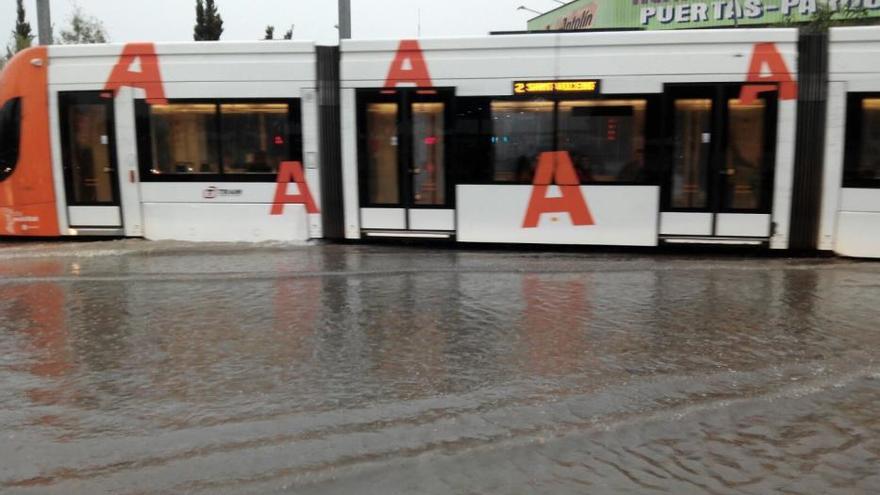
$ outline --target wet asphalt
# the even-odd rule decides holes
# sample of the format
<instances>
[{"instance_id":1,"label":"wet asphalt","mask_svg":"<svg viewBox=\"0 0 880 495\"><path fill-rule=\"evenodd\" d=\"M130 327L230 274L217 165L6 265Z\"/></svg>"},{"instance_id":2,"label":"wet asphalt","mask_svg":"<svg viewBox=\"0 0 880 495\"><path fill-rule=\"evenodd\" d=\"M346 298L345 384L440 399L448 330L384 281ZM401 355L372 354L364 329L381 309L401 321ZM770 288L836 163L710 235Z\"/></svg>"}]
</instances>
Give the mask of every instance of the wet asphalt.
<instances>
[{"instance_id":1,"label":"wet asphalt","mask_svg":"<svg viewBox=\"0 0 880 495\"><path fill-rule=\"evenodd\" d=\"M360 245L208 245L117 241L0 245L0 494L287 494L335 493L379 494L576 493L605 494L872 494L880 491L880 264L838 259L798 259L721 255L557 252Z\"/></svg>"}]
</instances>

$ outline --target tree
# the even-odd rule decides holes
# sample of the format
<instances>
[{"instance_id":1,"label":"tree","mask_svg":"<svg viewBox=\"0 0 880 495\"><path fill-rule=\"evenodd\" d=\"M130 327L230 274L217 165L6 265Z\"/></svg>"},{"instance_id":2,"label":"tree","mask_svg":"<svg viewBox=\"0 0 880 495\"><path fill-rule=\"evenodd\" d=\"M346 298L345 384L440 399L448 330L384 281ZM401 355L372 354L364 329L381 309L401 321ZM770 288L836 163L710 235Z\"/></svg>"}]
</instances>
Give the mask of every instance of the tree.
<instances>
[{"instance_id":1,"label":"tree","mask_svg":"<svg viewBox=\"0 0 880 495\"><path fill-rule=\"evenodd\" d=\"M12 58L16 53L30 47L35 37L33 34L30 24L26 21L26 15L22 0L17 0L17 15L15 28L12 32L12 39L6 49L6 56L1 65L5 65L5 62Z\"/></svg>"},{"instance_id":2,"label":"tree","mask_svg":"<svg viewBox=\"0 0 880 495\"><path fill-rule=\"evenodd\" d=\"M850 6L849 4L840 6L837 10L832 8L828 5L819 3L816 10L805 27L808 31L819 32L825 32L831 27L837 25L854 25L863 24L867 18L868 12L866 8Z\"/></svg>"},{"instance_id":3,"label":"tree","mask_svg":"<svg viewBox=\"0 0 880 495\"><path fill-rule=\"evenodd\" d=\"M837 5L834 7L826 3L816 3L814 12L798 23L789 17L777 25L781 27L792 27L801 26L807 32L819 33L827 31L831 27L840 26L870 24L873 20L868 17L868 11L865 7L852 5L848 3Z\"/></svg>"},{"instance_id":4,"label":"tree","mask_svg":"<svg viewBox=\"0 0 880 495\"><path fill-rule=\"evenodd\" d=\"M213 0L196 0L196 23L194 27L194 41L214 41L219 40L223 32L223 21Z\"/></svg>"},{"instance_id":5,"label":"tree","mask_svg":"<svg viewBox=\"0 0 880 495\"><path fill-rule=\"evenodd\" d=\"M68 29L62 30L59 34L60 44L84 44L107 43L109 39L102 21L93 16L87 15L79 6L75 6L73 13L71 16Z\"/></svg>"},{"instance_id":6,"label":"tree","mask_svg":"<svg viewBox=\"0 0 880 495\"><path fill-rule=\"evenodd\" d=\"M204 5L202 0L196 0L196 24L194 27L194 41L201 41L205 39L206 24L205 23L205 14Z\"/></svg>"},{"instance_id":7,"label":"tree","mask_svg":"<svg viewBox=\"0 0 880 495\"><path fill-rule=\"evenodd\" d=\"M266 29L264 40L274 40L275 27L269 24ZM283 39L286 40L291 40L293 37L294 26L291 24L291 28L284 34Z\"/></svg>"},{"instance_id":8,"label":"tree","mask_svg":"<svg viewBox=\"0 0 880 495\"><path fill-rule=\"evenodd\" d=\"M23 0L17 0L17 17L15 27L13 33L15 45L15 51L17 52L29 47L30 47L35 37L32 31L30 23L26 22L25 11L23 4Z\"/></svg>"}]
</instances>

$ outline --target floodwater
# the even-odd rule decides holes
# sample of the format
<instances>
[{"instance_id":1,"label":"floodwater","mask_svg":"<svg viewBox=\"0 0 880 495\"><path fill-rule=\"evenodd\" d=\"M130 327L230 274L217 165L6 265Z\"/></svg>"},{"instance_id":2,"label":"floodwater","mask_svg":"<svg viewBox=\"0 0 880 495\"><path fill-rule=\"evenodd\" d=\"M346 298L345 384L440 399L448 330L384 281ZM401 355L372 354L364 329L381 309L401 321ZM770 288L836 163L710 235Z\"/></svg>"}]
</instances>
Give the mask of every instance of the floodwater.
<instances>
[{"instance_id":1,"label":"floodwater","mask_svg":"<svg viewBox=\"0 0 880 495\"><path fill-rule=\"evenodd\" d=\"M478 251L378 246L208 246L123 241L91 244L22 244L0 247L0 494L145 494L478 493L869 494L880 490L880 264L840 260Z\"/></svg>"}]
</instances>

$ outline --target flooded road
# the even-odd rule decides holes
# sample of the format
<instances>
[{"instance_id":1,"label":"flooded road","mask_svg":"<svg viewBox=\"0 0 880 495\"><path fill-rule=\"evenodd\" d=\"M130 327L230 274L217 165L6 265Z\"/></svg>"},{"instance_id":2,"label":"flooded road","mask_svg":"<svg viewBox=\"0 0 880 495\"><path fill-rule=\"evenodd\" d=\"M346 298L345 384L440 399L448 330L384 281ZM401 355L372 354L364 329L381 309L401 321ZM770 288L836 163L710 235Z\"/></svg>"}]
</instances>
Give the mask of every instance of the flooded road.
<instances>
[{"instance_id":1,"label":"flooded road","mask_svg":"<svg viewBox=\"0 0 880 495\"><path fill-rule=\"evenodd\" d=\"M380 246L204 246L124 241L92 244L22 244L0 247L0 494L524 493L839 494L878 493L880 484L880 264L834 260L435 250Z\"/></svg>"}]
</instances>

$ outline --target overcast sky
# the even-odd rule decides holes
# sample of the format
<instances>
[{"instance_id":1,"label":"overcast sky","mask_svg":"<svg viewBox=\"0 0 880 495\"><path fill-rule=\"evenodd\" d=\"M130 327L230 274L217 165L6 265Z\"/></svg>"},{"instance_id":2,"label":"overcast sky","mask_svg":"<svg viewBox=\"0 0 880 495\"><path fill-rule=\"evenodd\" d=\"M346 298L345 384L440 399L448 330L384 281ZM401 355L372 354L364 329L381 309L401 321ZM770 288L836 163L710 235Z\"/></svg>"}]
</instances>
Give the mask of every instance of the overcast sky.
<instances>
[{"instance_id":1,"label":"overcast sky","mask_svg":"<svg viewBox=\"0 0 880 495\"><path fill-rule=\"evenodd\" d=\"M531 13L516 10L520 4L544 12L559 5L552 0L352 0L353 20L353 38L386 38L413 37L417 35L419 13L421 9L421 33L423 37L478 35L501 30L524 30ZM195 0L50 0L53 20L56 30L66 26L75 2L88 14L95 16L104 22L112 42L192 40ZM291 24L295 24L295 39L306 39L328 44L336 41L337 0L215 0L225 23L222 40L249 40L262 38L266 24L276 25L276 37L280 37ZM0 0L0 25L3 35L0 41L5 45L10 39L15 20L15 0ZM28 19L36 33L36 0L24 0Z\"/></svg>"}]
</instances>

